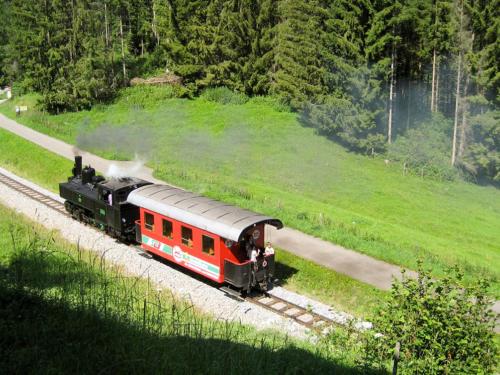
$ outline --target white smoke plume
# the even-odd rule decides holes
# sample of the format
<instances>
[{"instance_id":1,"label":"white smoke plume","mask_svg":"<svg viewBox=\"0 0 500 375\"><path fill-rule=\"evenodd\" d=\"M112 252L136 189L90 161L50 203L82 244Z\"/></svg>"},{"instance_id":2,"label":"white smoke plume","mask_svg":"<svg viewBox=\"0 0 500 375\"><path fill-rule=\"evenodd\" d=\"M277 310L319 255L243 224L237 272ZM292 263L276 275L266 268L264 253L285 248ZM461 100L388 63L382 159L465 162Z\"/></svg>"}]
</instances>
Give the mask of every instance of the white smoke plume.
<instances>
[{"instance_id":1,"label":"white smoke plume","mask_svg":"<svg viewBox=\"0 0 500 375\"><path fill-rule=\"evenodd\" d=\"M104 174L106 178L114 178L135 177L139 177L140 171L144 167L146 160L141 159L137 154L133 162L115 162L110 165L108 169Z\"/></svg>"}]
</instances>

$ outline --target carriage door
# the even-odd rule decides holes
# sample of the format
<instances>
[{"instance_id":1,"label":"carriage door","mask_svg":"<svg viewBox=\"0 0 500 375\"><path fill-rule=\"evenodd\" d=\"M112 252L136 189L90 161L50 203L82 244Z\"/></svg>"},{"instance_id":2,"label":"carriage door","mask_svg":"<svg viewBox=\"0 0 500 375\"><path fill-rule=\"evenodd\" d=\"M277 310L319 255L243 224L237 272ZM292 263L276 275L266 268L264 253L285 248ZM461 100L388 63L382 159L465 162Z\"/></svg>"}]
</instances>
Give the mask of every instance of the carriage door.
<instances>
[{"instance_id":1,"label":"carriage door","mask_svg":"<svg viewBox=\"0 0 500 375\"><path fill-rule=\"evenodd\" d=\"M98 200L96 203L95 214L95 218L98 225L101 229L106 229L109 227L114 227L113 223L114 219L113 200L113 196L112 191L102 187L99 187L98 194Z\"/></svg>"},{"instance_id":2,"label":"carriage door","mask_svg":"<svg viewBox=\"0 0 500 375\"><path fill-rule=\"evenodd\" d=\"M103 189L103 193L102 198L105 206L106 224L109 227L115 229L119 231L120 227L118 211L116 208L118 206L115 201L116 199L115 193L111 190ZM118 221L118 227L116 222Z\"/></svg>"}]
</instances>

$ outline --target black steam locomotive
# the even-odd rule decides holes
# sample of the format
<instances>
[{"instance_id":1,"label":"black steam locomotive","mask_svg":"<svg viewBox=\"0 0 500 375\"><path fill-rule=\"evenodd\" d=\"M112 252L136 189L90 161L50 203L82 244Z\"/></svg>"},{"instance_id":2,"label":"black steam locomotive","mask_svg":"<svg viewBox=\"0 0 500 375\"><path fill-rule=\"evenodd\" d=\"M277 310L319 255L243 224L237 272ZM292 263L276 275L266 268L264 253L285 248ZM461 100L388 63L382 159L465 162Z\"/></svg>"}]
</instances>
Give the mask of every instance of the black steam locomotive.
<instances>
[{"instance_id":1,"label":"black steam locomotive","mask_svg":"<svg viewBox=\"0 0 500 375\"><path fill-rule=\"evenodd\" d=\"M120 178L107 180L95 173L95 169L89 166L82 167L82 156L76 156L72 176L65 182L59 184L60 196L65 199L65 208L75 219L96 226L111 235L125 242L132 242L135 238L135 221L139 219L139 208L127 202L128 194L139 187L151 184L150 182L136 178Z\"/></svg>"}]
</instances>

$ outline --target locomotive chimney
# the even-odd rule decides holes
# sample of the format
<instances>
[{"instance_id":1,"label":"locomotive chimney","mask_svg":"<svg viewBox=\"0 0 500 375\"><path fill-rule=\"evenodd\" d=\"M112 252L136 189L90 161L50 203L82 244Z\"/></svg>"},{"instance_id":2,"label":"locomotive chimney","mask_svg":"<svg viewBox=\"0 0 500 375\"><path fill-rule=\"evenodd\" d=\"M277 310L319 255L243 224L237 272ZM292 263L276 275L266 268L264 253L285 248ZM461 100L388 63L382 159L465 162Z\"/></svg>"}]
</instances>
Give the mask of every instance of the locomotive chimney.
<instances>
[{"instance_id":1,"label":"locomotive chimney","mask_svg":"<svg viewBox=\"0 0 500 375\"><path fill-rule=\"evenodd\" d=\"M82 175L82 156L75 156L75 165L74 163L73 173L74 177L77 177Z\"/></svg>"}]
</instances>

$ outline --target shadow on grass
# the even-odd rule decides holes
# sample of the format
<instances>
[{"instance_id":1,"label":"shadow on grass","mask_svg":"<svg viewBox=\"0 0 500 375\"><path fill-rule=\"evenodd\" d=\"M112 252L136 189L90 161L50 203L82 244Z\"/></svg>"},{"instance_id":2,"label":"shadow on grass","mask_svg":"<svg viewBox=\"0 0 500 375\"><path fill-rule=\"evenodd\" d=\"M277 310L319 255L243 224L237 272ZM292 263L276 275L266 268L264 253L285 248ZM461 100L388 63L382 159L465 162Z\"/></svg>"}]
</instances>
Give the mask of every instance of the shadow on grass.
<instances>
[{"instance_id":1,"label":"shadow on grass","mask_svg":"<svg viewBox=\"0 0 500 375\"><path fill-rule=\"evenodd\" d=\"M280 280L280 284L285 282L291 277L299 271L295 268L285 264L278 261L275 264L275 277Z\"/></svg>"},{"instance_id":2,"label":"shadow on grass","mask_svg":"<svg viewBox=\"0 0 500 375\"><path fill-rule=\"evenodd\" d=\"M113 373L236 374L242 373L269 374L343 373L356 374L362 371L334 362L312 352L297 347L291 342L265 340L236 325L216 323L202 319L177 319L174 324L167 314L153 324L144 326L136 318L121 314L104 313L95 299L89 303L78 298L97 292L104 282L113 282L112 278L64 254L33 251L21 251L11 257L8 266L0 268L0 364L3 373L81 373L104 374ZM62 289L70 291L59 295L55 291ZM90 285L93 289L81 292ZM131 294L131 288L127 288L127 293ZM126 303L137 301L128 299Z\"/></svg>"}]
</instances>

